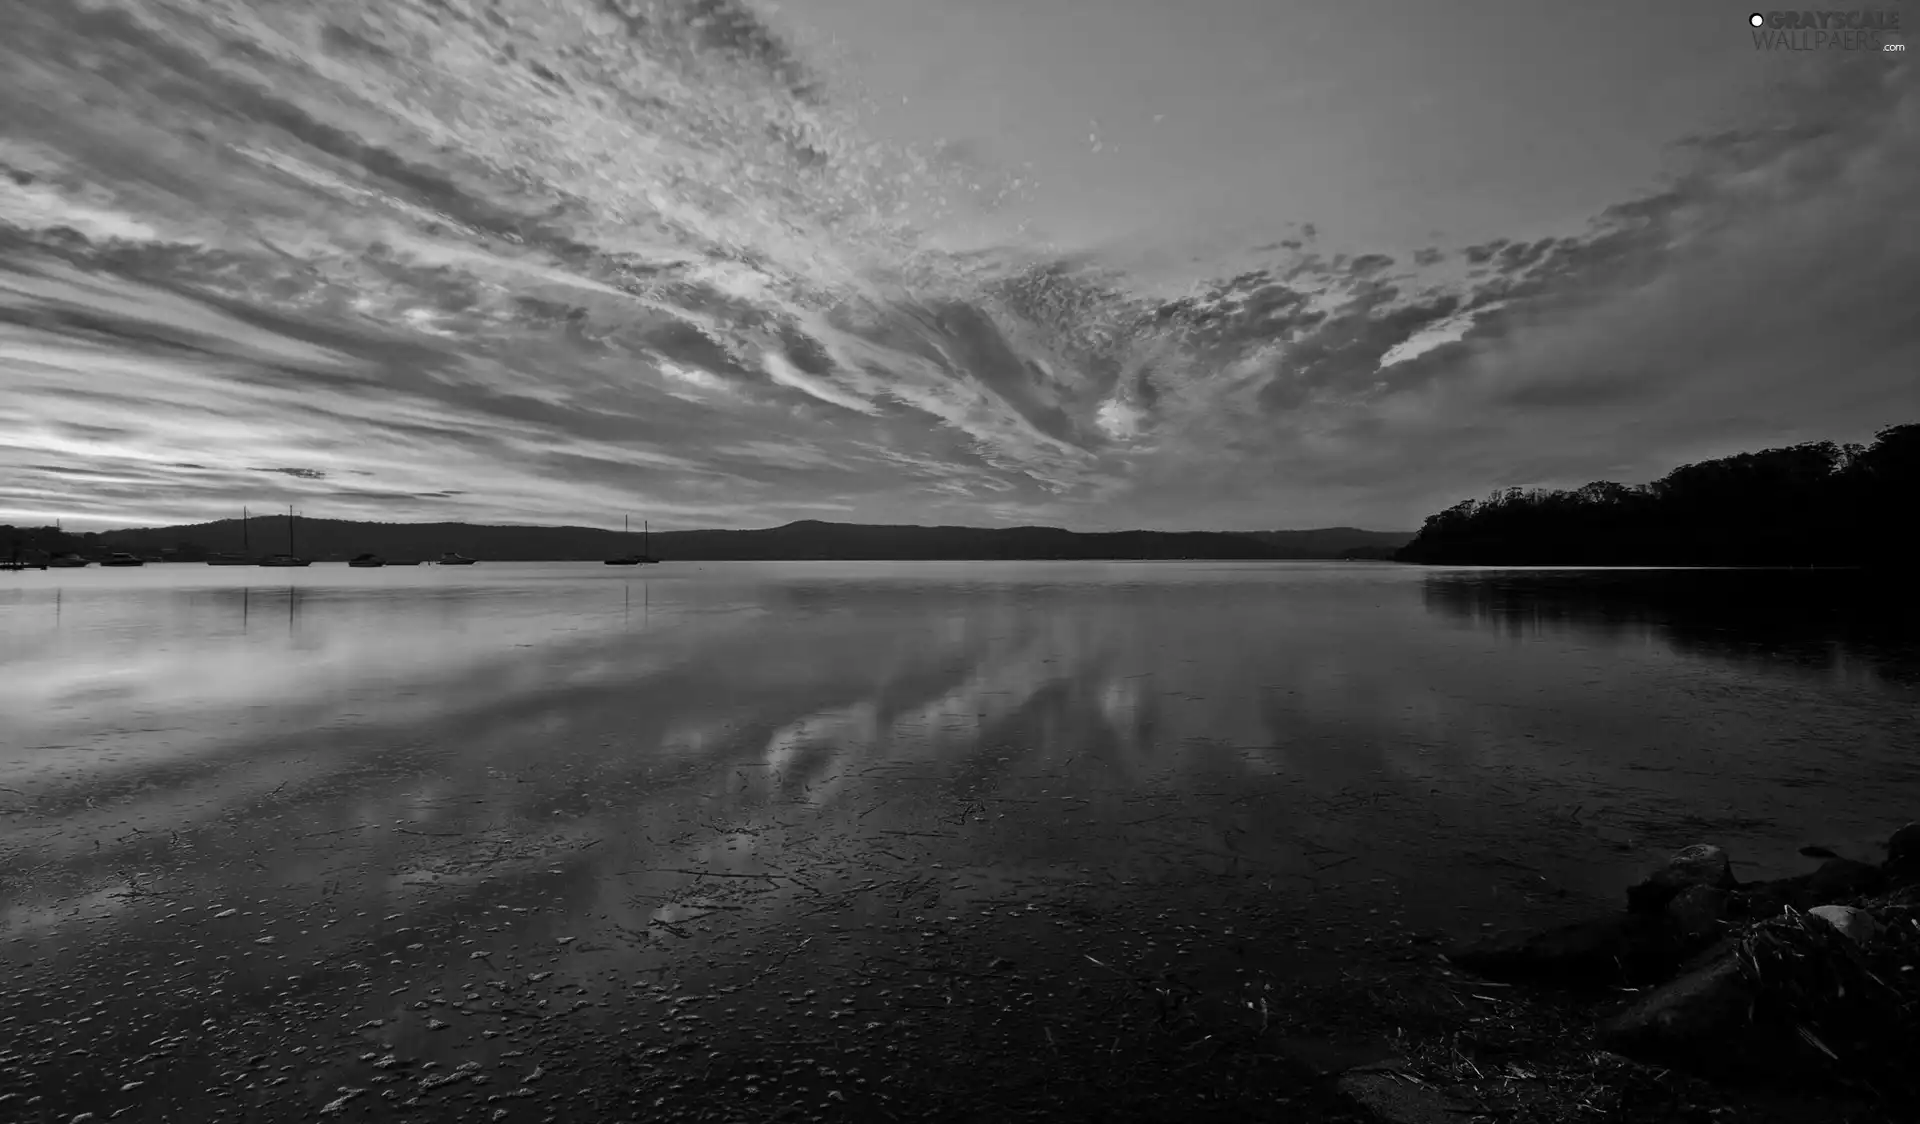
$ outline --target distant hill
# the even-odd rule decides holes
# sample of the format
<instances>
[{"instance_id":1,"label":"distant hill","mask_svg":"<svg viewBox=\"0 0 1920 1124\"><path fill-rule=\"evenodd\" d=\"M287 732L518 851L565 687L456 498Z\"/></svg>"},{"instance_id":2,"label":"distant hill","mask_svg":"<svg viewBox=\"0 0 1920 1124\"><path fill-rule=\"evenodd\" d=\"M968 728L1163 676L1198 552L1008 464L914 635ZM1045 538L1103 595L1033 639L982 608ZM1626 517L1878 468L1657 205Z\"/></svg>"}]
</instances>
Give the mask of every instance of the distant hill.
<instances>
[{"instance_id":1,"label":"distant hill","mask_svg":"<svg viewBox=\"0 0 1920 1124\"><path fill-rule=\"evenodd\" d=\"M1391 559L1397 551L1413 540L1415 533L1371 531L1347 527L1307 530L1285 530L1241 532L1277 551L1280 557L1308 559L1321 558L1354 558Z\"/></svg>"},{"instance_id":2,"label":"distant hill","mask_svg":"<svg viewBox=\"0 0 1920 1124\"><path fill-rule=\"evenodd\" d=\"M1086 533L1048 527L994 528L843 524L808 520L765 529L671 531L651 534L650 552L665 560L731 560L1334 559L1349 551L1398 547L1412 535L1341 528L1246 533L1133 531ZM638 549L641 536L584 527L489 526L454 523L401 524L300 518L294 526L296 552L320 560L343 560L367 551L392 559L433 559L450 550L482 560L599 560ZM112 550L198 561L211 552L241 552L242 532L239 519L200 524L110 531L87 535L57 535L52 529L18 530L0 527L0 545L19 537L30 549L102 554ZM288 550L288 518L282 515L256 517L247 524L247 542L253 555Z\"/></svg>"}]
</instances>

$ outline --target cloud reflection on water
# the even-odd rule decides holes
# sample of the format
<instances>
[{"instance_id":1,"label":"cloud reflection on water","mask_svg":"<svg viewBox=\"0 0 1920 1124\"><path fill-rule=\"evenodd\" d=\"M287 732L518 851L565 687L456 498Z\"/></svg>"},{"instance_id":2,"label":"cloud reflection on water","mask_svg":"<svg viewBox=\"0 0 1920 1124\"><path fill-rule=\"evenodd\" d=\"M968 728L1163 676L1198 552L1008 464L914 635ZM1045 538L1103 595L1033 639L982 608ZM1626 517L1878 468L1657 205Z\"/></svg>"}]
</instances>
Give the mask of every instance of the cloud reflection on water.
<instances>
[{"instance_id":1,"label":"cloud reflection on water","mask_svg":"<svg viewBox=\"0 0 1920 1124\"><path fill-rule=\"evenodd\" d=\"M1913 773L1899 753L1903 688L1805 678L1792 658L1715 659L1670 622L1623 646L1614 617L1593 621L1549 598L1534 605L1546 631L1457 630L1516 580L1374 567L1168 566L861 566L714 566L646 581L637 625L629 596L595 571L499 568L441 589L356 585L315 573L292 602L287 591L68 584L54 626L44 596L23 592L0 607L34 654L8 659L0 778L37 812L6 825L21 857L68 867L48 887L83 882L150 846L150 833L235 821L283 838L325 834L327 862L393 867L420 846L401 829L493 837L539 870L553 847L632 835L637 823L760 822L794 805L820 817L867 810L879 776L924 777L923 802L977 795L1029 801L1104 792L1130 799L1260 787L1275 829L1298 830L1340 793L1391 793L1469 831L1496 806L1538 815L1580 804L1638 836L1708 830L1789 838L1807 830L1877 831L1900 814L1882 792ZM1412 845L1391 824L1357 810L1329 829L1391 851ZM1071 862L1094 858L1071 834L1049 838L1028 857ZM702 846L701 861L740 861L753 848L739 838ZM286 854L266 858L280 878L322 860Z\"/></svg>"},{"instance_id":2,"label":"cloud reflection on water","mask_svg":"<svg viewBox=\"0 0 1920 1124\"><path fill-rule=\"evenodd\" d=\"M639 583L593 566L489 566L467 573L308 570L258 603L232 586L255 576L182 566L58 576L29 575L0 599L0 634L30 641L0 653L0 942L19 1028L34 1028L43 1082L75 1084L96 1056L138 1056L157 1035L221 1025L378 1027L381 1048L448 1066L509 1060L475 982L505 983L586 1033L619 1031L635 982L667 974L749 992L771 964L813 982L858 977L868 956L905 958L936 930L993 916L1048 939L1087 940L1072 910L1088 899L1184 917L1210 896L1257 947L1294 946L1304 930L1260 917L1308 918L1316 939L1349 951L1388 930L1543 924L1606 900L1660 849L1706 837L1727 844L1748 877L1800 868L1797 845L1875 839L1910 813L1912 692L1899 678L1814 675L1786 649L1727 655L1668 622L1624 637L1542 600L1551 628L1478 627L1476 585L1520 579L1380 566L753 564L663 567ZM322 1090L346 1081L362 1042L331 1063L302 1054ZM184 1067L170 1079L177 1103L198 1103L211 1078ZM114 1004L112 1026L62 1021L94 1000ZM442 1000L471 1018L426 1022Z\"/></svg>"}]
</instances>

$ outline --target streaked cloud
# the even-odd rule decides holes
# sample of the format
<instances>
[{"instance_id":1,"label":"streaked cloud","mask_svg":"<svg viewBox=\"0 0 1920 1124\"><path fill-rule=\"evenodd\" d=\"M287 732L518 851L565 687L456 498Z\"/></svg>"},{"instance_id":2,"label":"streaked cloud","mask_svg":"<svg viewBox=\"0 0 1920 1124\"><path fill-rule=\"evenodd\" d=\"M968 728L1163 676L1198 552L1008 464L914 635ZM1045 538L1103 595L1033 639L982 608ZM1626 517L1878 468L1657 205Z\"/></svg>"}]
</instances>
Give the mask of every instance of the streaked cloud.
<instances>
[{"instance_id":1,"label":"streaked cloud","mask_svg":"<svg viewBox=\"0 0 1920 1124\"><path fill-rule=\"evenodd\" d=\"M1674 177L1572 229L1448 244L1334 248L1307 217L1209 282L1178 285L1105 256L1022 245L953 252L926 233L929 217L986 208L1018 178L978 142L910 146L874 139L844 91L743 4L501 0L499 21L421 0L316 7L260 0L158 0L80 8L55 0L22 0L0 67L0 519L188 521L226 514L243 503L297 503L316 516L598 523L641 509L664 526L760 526L814 511L873 521L1058 522L1076 526L1414 525L1426 512L1498 485L1652 477L1678 461L1786 439L1860 436L1909 412L1920 337L1909 294L1920 290L1920 101L1912 68L1857 56L1804 67L1735 127L1677 141Z\"/></svg>"}]
</instances>

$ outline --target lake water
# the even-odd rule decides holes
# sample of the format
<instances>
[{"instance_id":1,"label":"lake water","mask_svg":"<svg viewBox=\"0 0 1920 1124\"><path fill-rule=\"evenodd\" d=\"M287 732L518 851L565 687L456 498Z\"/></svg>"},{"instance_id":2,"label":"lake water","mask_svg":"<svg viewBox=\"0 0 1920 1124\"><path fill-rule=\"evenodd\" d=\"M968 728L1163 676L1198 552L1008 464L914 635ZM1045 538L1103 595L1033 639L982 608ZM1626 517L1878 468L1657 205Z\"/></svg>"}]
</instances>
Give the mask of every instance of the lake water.
<instances>
[{"instance_id":1,"label":"lake water","mask_svg":"<svg viewBox=\"0 0 1920 1124\"><path fill-rule=\"evenodd\" d=\"M1395 933L1528 924L1616 901L1626 880L1671 847L1721 842L1747 879L1810 869L1794 850L1813 841L1861 856L1920 810L1920 667L1911 599L1845 576L1798 573L1458 570L1314 563L672 563L635 571L588 564L485 564L464 568L268 570L187 566L0 574L0 959L7 970L0 1047L47 1120L169 1097L174 1105L309 1112L340 1087L376 1089L367 1059L386 1051L524 1069L538 1052L505 1011L580 1011L574 1022L675 1043L722 1040L761 1006L632 1022L638 979L743 998L780 980L834 980L899 941L1000 940L1012 961L1049 964L1051 932L1120 910L1152 911L1104 936L1103 956L1224 974L1354 950ZM819 982L789 1009L852 1027L893 1001ZM330 1044L260 1069L319 1021Z\"/></svg>"}]
</instances>

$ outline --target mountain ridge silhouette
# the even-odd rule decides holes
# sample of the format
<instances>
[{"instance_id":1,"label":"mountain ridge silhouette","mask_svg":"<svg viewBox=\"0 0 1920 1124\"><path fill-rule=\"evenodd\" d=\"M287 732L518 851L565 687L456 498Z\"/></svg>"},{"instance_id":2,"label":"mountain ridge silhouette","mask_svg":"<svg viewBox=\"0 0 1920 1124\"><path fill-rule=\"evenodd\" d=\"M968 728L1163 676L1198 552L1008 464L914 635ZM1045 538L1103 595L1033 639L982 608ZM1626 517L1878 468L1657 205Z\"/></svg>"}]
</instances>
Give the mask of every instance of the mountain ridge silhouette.
<instances>
[{"instance_id":1,"label":"mountain ridge silhouette","mask_svg":"<svg viewBox=\"0 0 1920 1124\"><path fill-rule=\"evenodd\" d=\"M1412 532L1379 532L1348 528L1240 532L1135 530L1087 533L1042 526L1000 528L838 523L808 519L760 529L660 531L647 537L648 552L664 560L958 560L1336 559L1353 550L1380 557L1412 540ZM484 561L601 560L641 548L641 533L572 526L492 525L453 522L395 523L298 517L290 544L287 515L255 516L248 521L244 549L255 555L288 551L319 560L343 560L368 551L386 558L432 559L449 550ZM154 557L164 550L184 560L244 550L240 519L195 524L121 529L81 535L61 534L51 529L0 528L0 535L35 550L92 552L127 551Z\"/></svg>"}]
</instances>

